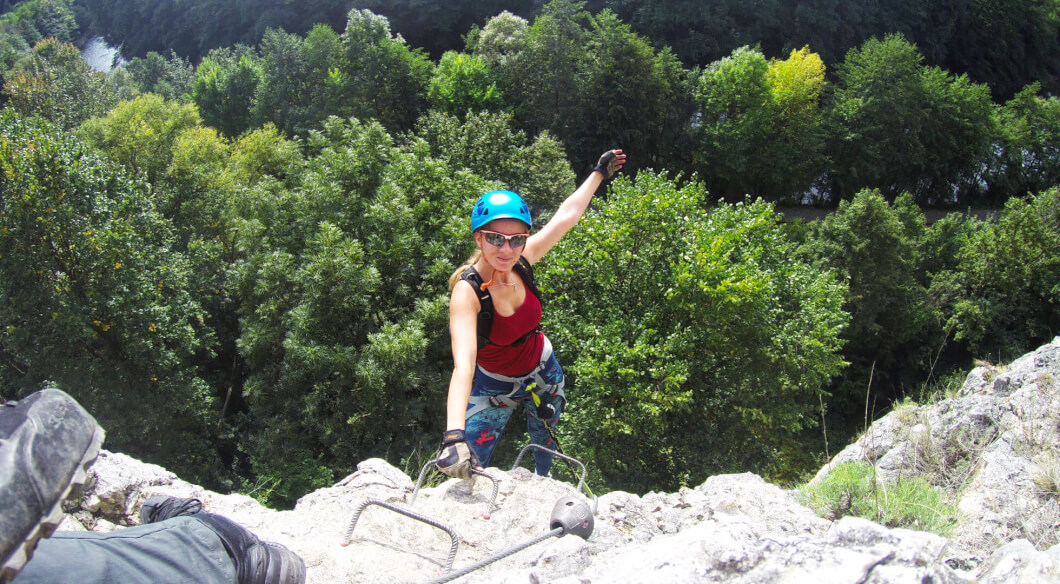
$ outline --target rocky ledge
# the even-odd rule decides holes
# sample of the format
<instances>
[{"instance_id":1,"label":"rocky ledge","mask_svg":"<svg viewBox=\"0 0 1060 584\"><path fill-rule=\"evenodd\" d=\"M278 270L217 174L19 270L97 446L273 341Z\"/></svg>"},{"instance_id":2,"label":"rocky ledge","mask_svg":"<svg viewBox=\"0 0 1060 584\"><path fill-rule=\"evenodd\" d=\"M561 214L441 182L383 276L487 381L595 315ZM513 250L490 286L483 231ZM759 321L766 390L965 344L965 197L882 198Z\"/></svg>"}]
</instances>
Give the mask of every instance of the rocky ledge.
<instances>
[{"instance_id":1,"label":"rocky ledge","mask_svg":"<svg viewBox=\"0 0 1060 584\"><path fill-rule=\"evenodd\" d=\"M306 559L309 583L366 582L427 582L440 577L451 556L454 571L501 555L505 556L460 578L459 582L584 584L682 582L972 583L1060 582L1059 505L1060 488L1060 337L1004 367L985 365L972 371L958 394L930 405L906 405L881 418L856 442L837 455L813 480L820 481L838 462L863 461L873 463L882 477L921 476L945 493L962 514L952 539L921 531L891 528L858 518L823 519L801 504L796 492L775 486L752 474L719 475L675 493L608 493L595 501L595 530L587 540L574 535L551 537L509 555L504 553L549 533L556 501L577 494L573 485L534 475L525 469L486 469L496 482L478 476L474 482L451 480L419 491L412 502L413 479L380 459L362 461L357 471L335 485L306 495L289 511L271 510L247 495L214 493L186 482L164 469L118 453L102 452L81 499L71 504L61 529L114 530L138 523L138 506L154 493L201 498L206 510L228 516L262 537L288 546ZM354 530L349 534L351 519L363 508ZM445 525L451 535L429 522Z\"/></svg>"}]
</instances>

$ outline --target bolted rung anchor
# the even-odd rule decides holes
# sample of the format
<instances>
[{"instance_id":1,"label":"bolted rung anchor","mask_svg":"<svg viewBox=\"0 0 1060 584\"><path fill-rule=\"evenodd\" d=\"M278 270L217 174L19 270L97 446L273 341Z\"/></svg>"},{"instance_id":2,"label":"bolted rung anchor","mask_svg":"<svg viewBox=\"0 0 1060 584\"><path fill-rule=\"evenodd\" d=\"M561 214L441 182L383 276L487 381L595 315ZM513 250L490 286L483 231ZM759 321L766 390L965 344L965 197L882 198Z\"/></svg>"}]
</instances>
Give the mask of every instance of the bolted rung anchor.
<instances>
[{"instance_id":1,"label":"bolted rung anchor","mask_svg":"<svg viewBox=\"0 0 1060 584\"><path fill-rule=\"evenodd\" d=\"M493 485L492 495L486 510L482 515L484 519L490 519L490 515L494 507L499 491L499 481L491 475L473 468L471 474L485 477L491 481ZM416 498L424 480L428 469L433 466L437 469L436 461L432 460L426 463L422 468L420 472L414 489L408 500L408 505L411 506L415 503Z\"/></svg>"},{"instance_id":2,"label":"bolted rung anchor","mask_svg":"<svg viewBox=\"0 0 1060 584\"><path fill-rule=\"evenodd\" d=\"M451 528L439 522L405 509L400 508L379 500L370 499L363 502L354 513L344 538L340 545L346 548L351 542L353 533L362 513L367 507L372 505L379 506L413 519L422 522L446 532L450 536L451 546L442 574L449 573L455 560L459 543L459 537Z\"/></svg>"}]
</instances>

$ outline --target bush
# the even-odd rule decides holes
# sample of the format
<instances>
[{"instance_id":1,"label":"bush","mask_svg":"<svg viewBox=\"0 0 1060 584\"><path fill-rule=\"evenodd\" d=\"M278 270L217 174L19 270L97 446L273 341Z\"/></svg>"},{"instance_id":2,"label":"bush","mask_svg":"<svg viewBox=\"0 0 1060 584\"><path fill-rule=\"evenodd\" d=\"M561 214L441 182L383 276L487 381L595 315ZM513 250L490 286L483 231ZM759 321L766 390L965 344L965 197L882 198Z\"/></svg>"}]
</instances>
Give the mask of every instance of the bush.
<instances>
[{"instance_id":1,"label":"bush","mask_svg":"<svg viewBox=\"0 0 1060 584\"><path fill-rule=\"evenodd\" d=\"M794 245L785 238L770 205L761 202L720 205L711 212L704 211L705 191L697 183L680 188L661 175L642 170L635 183L619 179L605 200L562 240L541 265L541 281L547 305L545 327L570 378L570 407L561 430L571 436L572 453L592 459L612 488L643 491L697 483L713 473L752 469L772 477L790 470L782 452L802 428L815 425L819 390L841 367L839 332L847 320L840 307L844 289L829 272L815 271L794 256Z\"/></svg>"},{"instance_id":2,"label":"bush","mask_svg":"<svg viewBox=\"0 0 1060 584\"><path fill-rule=\"evenodd\" d=\"M865 462L848 462L836 466L821 481L803 486L800 490L801 500L819 515L832 521L845 516L851 516L869 519L893 528L905 528L931 532L946 536L951 534L958 520L958 512L955 507L944 501L941 493L921 478L901 478L893 483L884 483L877 475L873 466Z\"/></svg>"}]
</instances>

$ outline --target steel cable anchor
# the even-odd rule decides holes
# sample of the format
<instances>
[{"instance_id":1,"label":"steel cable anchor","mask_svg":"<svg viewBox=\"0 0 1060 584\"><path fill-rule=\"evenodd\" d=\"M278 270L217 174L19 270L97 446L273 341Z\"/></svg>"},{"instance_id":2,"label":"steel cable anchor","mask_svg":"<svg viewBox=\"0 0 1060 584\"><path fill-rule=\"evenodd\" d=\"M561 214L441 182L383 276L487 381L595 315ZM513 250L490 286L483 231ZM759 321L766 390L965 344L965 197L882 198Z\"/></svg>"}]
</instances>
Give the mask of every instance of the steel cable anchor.
<instances>
[{"instance_id":1,"label":"steel cable anchor","mask_svg":"<svg viewBox=\"0 0 1060 584\"><path fill-rule=\"evenodd\" d=\"M466 575L489 564L528 548L547 539L568 534L576 535L586 540L592 535L594 528L594 514L588 503L579 496L568 495L559 499L553 509L550 519L550 527L551 531L496 554L490 557L455 571L448 573L437 579L431 581L427 584L440 584L451 581Z\"/></svg>"}]
</instances>

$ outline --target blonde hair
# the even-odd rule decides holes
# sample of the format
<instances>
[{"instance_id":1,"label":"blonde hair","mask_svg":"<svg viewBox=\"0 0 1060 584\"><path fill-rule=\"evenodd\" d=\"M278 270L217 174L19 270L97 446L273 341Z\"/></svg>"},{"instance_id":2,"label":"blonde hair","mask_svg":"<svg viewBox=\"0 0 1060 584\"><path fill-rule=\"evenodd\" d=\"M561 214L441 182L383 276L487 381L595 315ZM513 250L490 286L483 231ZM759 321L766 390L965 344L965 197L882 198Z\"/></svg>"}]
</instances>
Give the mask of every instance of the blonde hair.
<instances>
[{"instance_id":1,"label":"blonde hair","mask_svg":"<svg viewBox=\"0 0 1060 584\"><path fill-rule=\"evenodd\" d=\"M454 271L449 280L449 285L451 291L460 279L460 275L468 268L476 263L482 255L482 252L480 248L476 248L470 258L462 265Z\"/></svg>"}]
</instances>

